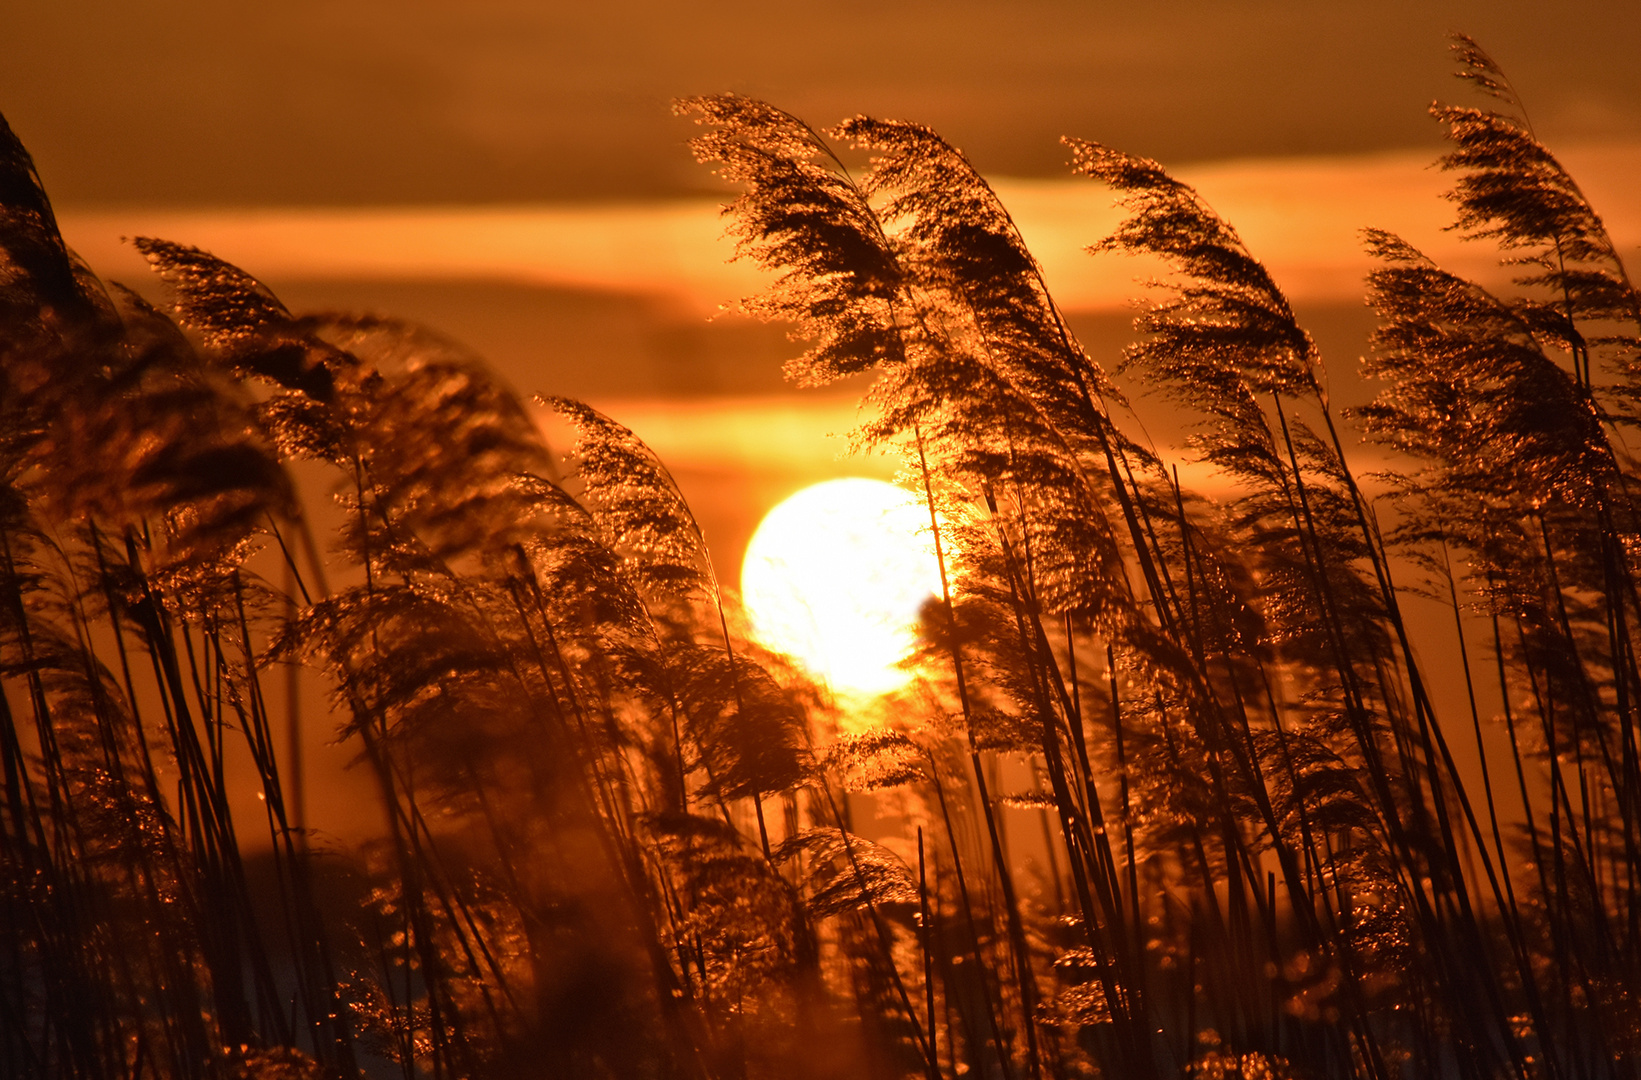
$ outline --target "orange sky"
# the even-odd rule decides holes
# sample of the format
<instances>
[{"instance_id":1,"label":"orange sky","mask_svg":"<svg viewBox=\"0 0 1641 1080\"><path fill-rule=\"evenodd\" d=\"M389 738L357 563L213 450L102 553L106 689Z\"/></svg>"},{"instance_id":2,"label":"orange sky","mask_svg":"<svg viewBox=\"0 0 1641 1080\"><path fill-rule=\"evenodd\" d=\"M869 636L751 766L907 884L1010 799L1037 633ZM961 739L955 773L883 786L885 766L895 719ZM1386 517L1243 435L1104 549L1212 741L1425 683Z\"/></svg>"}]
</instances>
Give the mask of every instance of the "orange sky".
<instances>
[{"instance_id":1,"label":"orange sky","mask_svg":"<svg viewBox=\"0 0 1641 1080\"><path fill-rule=\"evenodd\" d=\"M733 261L716 196L672 199L499 205L225 209L127 208L62 212L60 222L71 245L107 275L140 279L146 271L125 236L156 235L203 247L269 280L507 281L523 285L636 293L660 298L684 314L704 318L760 287L761 275L750 263ZM1452 269L1486 278L1497 259L1445 230L1452 213L1440 195L1450 184L1424 151L1243 160L1188 165L1175 171L1228 219L1295 300L1345 301L1359 297L1368 263L1357 234L1364 226L1389 227ZM1084 249L1110 231L1120 217L1108 190L1089 180L998 178L992 181L1042 265L1059 304L1075 311L1123 306L1144 269L1122 258L1091 258ZM1568 147L1561 154L1624 249L1641 243L1641 191L1630 180L1641 173L1640 140Z\"/></svg>"},{"instance_id":2,"label":"orange sky","mask_svg":"<svg viewBox=\"0 0 1641 1080\"><path fill-rule=\"evenodd\" d=\"M679 476L712 536L725 580L733 580L741 549L762 511L803 484L839 475L893 476L895 462L846 457L846 435L855 423L854 389L819 395L781 389L778 364L800 349L773 329L750 350L717 311L761 287L759 270L732 259L715 195L579 203L362 207L64 209L64 236L105 276L153 288L151 275L124 236L156 235L203 247L259 275L294 307L369 307L427 322L477 347L522 394L570 392L588 398L637 430ZM1366 154L1233 160L1189 165L1177 171L1235 226L1300 308L1346 321L1341 329L1313 326L1340 396L1361 393L1353 375L1372 317L1361 307L1362 279L1370 267L1357 235L1367 225L1395 230L1450 268L1488 281L1503 277L1493 252L1446 231L1451 209L1440 197L1449 182L1420 150ZM1107 338L1085 341L1096 360L1112 368L1125 341L1126 306L1154 267L1085 251L1118 221L1110 192L1088 179L1002 178L994 181L1064 308L1100 320ZM1634 254L1641 240L1641 140L1570 147L1563 153L1623 249ZM1180 434L1144 400L1139 414L1165 442ZM656 344L670 334L694 334L694 345L668 352ZM527 320L498 305L497 295L516 295L516 306L535 311ZM564 324L580 320L580 336L565 336Z\"/></svg>"},{"instance_id":3,"label":"orange sky","mask_svg":"<svg viewBox=\"0 0 1641 1080\"><path fill-rule=\"evenodd\" d=\"M1442 38L1456 28L1481 40L1511 72L1552 144L1641 138L1641 16L1632 0L1170 0L1145 4L1112 0L692 0L463 0L287 0L271 5L204 0L13 0L0 39L0 107L36 155L59 205L292 205L518 202L680 194L709 184L682 146L687 130L667 112L673 97L730 90L766 97L824 127L859 111L931 123L990 175L1062 176L1061 134L1092 138L1175 165L1215 159L1436 147L1437 133L1422 111L1433 98L1456 95Z\"/></svg>"}]
</instances>

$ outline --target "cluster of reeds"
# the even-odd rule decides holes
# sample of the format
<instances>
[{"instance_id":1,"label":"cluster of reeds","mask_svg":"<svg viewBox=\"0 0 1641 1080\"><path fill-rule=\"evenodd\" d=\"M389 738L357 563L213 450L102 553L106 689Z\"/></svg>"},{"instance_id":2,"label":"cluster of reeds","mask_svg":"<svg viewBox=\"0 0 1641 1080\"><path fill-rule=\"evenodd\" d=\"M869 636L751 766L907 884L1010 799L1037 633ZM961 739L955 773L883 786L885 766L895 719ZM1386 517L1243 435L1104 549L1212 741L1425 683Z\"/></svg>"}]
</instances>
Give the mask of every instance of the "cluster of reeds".
<instances>
[{"instance_id":1,"label":"cluster of reeds","mask_svg":"<svg viewBox=\"0 0 1641 1080\"><path fill-rule=\"evenodd\" d=\"M65 249L27 154L7 129L0 150L0 452L3 464L0 762L0 1074L22 1076L991 1076L1603 1077L1635 1074L1641 1058L1637 593L1641 532L1622 432L1639 417L1641 302L1594 210L1532 131L1497 66L1460 38L1461 70L1502 108L1434 110L1452 138L1459 229L1500 246L1522 269L1509 296L1446 273L1390 233L1370 233L1378 399L1352 422L1407 464L1372 501L1352 473L1313 345L1275 282L1227 224L1156 163L1073 141L1076 170L1117 190L1129 216L1096 250L1158 257L1173 271L1123 362L1198 423L1191 451L1233 483L1217 503L1183 491L1170 464L1121 429L1122 394L1070 332L1005 209L960 153L923 126L858 118L828 136L871 159L857 178L820 134L778 108L733 95L682 103L706 128L694 145L744 192L729 210L744 253L781 274L753 310L794 323L813 345L789 372L804 384L875 372L861 442L898 447L928 507L945 586L926 610L916 683L847 723L795 673L743 640L688 509L662 464L624 427L576 401L547 399L576 435L563 475L528 411L455 346L381 318L293 314L249 275L191 247L136 241L171 290L166 312L97 279ZM300 663L327 673L338 724L380 792L387 834L345 869L308 848L271 685ZM1449 604L1463 672L1422 670L1402 608L1413 586ZM345 523L325 553L290 477L333 491ZM266 821L233 819L234 776L260 786ZM1463 678L1468 712L1438 716L1430 683ZM273 885L252 881L244 853L270 844Z\"/></svg>"}]
</instances>

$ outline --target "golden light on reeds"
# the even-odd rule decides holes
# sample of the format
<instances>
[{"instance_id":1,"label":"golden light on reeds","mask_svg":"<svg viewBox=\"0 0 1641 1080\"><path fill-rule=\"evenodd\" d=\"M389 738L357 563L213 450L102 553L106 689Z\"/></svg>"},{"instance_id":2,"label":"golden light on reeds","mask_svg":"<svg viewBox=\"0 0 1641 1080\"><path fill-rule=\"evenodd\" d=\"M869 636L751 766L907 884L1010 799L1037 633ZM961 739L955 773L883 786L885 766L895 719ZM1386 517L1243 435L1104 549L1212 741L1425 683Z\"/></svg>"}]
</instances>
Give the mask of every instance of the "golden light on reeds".
<instances>
[{"instance_id":1,"label":"golden light on reeds","mask_svg":"<svg viewBox=\"0 0 1641 1080\"><path fill-rule=\"evenodd\" d=\"M941 588L926 510L905 491L881 481L855 477L831 480L806 487L781 502L764 517L750 541L742 569L743 597L755 637L767 647L788 655L838 694L879 694L899 688L912 676L900 663L913 648L919 608Z\"/></svg>"}]
</instances>

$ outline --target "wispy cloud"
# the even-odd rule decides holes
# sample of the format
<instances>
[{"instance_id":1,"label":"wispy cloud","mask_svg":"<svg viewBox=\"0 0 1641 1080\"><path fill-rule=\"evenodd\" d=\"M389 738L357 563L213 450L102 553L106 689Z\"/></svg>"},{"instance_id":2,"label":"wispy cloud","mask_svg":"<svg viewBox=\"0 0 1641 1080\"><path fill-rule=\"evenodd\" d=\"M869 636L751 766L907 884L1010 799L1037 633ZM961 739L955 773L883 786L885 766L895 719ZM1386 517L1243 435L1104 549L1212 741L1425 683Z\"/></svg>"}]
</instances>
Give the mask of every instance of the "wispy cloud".
<instances>
[{"instance_id":1,"label":"wispy cloud","mask_svg":"<svg viewBox=\"0 0 1641 1080\"><path fill-rule=\"evenodd\" d=\"M648 294L705 315L761 288L760 272L749 263L734 262L715 200L693 199L609 204L398 208L112 211L63 215L65 236L95 267L119 278L143 275L140 259L121 237L152 234L202 247L269 280L488 280ZM1296 301L1358 298L1369 263L1356 237L1360 227L1373 226L1394 230L1460 273L1496 277L1495 256L1444 231L1451 213L1438 197L1449 183L1421 152L1400 152L1362 156L1245 160L1177 170L1230 222ZM1085 180L1002 180L995 185L1039 260L1059 301L1068 309L1106 309L1122 305L1151 269L1120 257L1092 258L1083 251L1119 220L1107 190ZM1641 144L1611 144L1571 150L1561 154L1607 220L1622 249L1641 245L1641 193L1626 181L1641 171Z\"/></svg>"}]
</instances>

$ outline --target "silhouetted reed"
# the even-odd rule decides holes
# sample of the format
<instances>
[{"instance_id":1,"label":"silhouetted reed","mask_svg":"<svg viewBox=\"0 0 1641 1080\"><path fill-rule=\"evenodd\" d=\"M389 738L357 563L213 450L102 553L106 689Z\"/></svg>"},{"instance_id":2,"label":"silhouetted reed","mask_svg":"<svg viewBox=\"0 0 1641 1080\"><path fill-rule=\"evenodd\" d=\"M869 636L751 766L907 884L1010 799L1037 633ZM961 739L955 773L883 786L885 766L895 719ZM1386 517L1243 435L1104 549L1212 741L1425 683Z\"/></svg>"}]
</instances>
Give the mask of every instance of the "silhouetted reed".
<instances>
[{"instance_id":1,"label":"silhouetted reed","mask_svg":"<svg viewBox=\"0 0 1641 1080\"><path fill-rule=\"evenodd\" d=\"M1120 364L1195 423L1187 454L1231 482L1219 502L1182 490L1173 463L1132 434L1119 384L1079 345L1005 208L960 152L920 125L856 117L824 135L771 105L730 94L680 103L703 127L694 148L742 191L727 213L742 252L778 274L751 311L793 324L812 345L787 371L806 386L872 373L859 444L896 449L927 506L944 585L926 607L912 686L852 712L743 636L689 508L662 462L620 423L570 399L542 398L572 434L560 460L525 407L459 346L388 318L293 313L246 272L176 242L135 241L170 290L164 311L99 280L64 247L27 152L0 130L0 585L0 766L0 1072L7 1076L804 1077L1281 1076L1590 1078L1634 1075L1640 1053L1636 567L1641 531L1622 432L1636 423L1641 301L1595 211L1532 131L1507 79L1473 41L1456 39L1460 71L1503 109L1434 108L1451 140L1458 228L1515 261L1514 290L1495 293L1440 268L1390 232L1369 231L1377 400L1346 418L1329 405L1320 354L1276 282L1228 224L1157 163L1072 140L1073 170L1114 190L1128 216L1093 252L1158 259L1168 270ZM313 850L267 680L293 664L325 673L336 724L380 795L385 833L354 854ZM1410 591L1449 605L1470 698L1465 716L1437 709L1408 631ZM343 524L322 546L292 475L328 482ZM1347 460L1356 431L1394 452L1372 499ZM266 820L236 820L231 794L257 786ZM1476 757L1479 792L1456 760Z\"/></svg>"}]
</instances>

